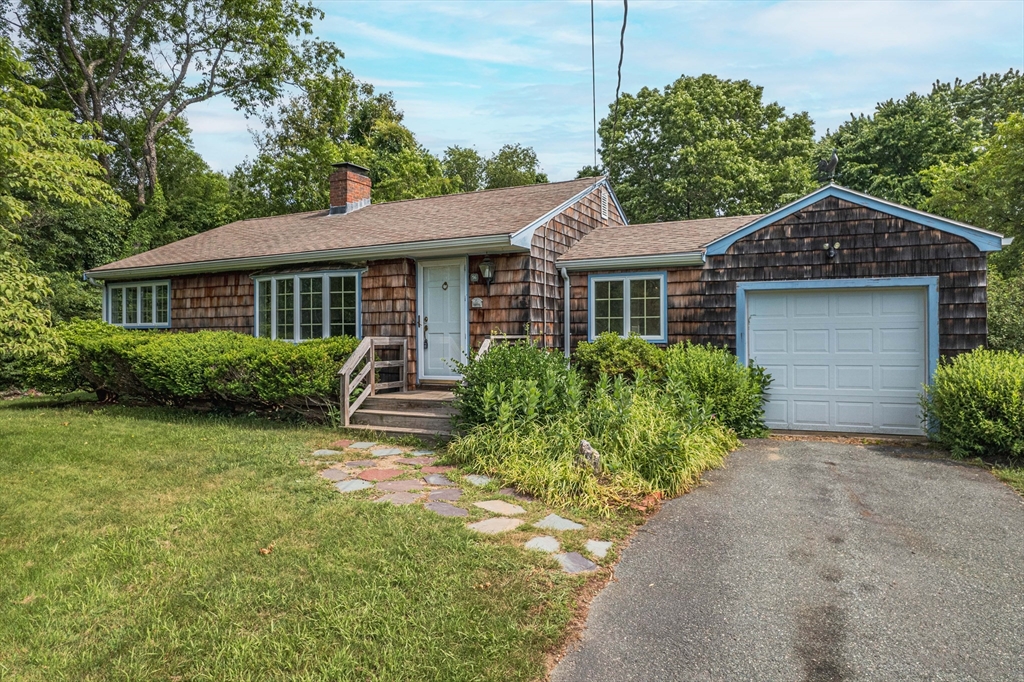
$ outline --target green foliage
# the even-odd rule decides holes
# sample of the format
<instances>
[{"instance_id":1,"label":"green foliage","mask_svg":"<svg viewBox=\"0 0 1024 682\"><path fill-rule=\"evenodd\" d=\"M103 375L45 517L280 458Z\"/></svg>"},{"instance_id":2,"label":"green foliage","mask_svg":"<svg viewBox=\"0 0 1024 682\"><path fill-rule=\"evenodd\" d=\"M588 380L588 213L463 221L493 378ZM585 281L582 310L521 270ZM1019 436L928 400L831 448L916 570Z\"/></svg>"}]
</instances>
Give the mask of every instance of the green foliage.
<instances>
[{"instance_id":1,"label":"green foliage","mask_svg":"<svg viewBox=\"0 0 1024 682\"><path fill-rule=\"evenodd\" d=\"M988 287L988 347L997 350L1012 350L1024 352L1024 273L1011 278L1004 278L995 270L989 272Z\"/></svg>"},{"instance_id":2,"label":"green foliage","mask_svg":"<svg viewBox=\"0 0 1024 682\"><path fill-rule=\"evenodd\" d=\"M320 339L294 344L229 332L172 333L126 330L99 322L75 322L62 328L62 336L69 348L67 361L62 364L41 367L37 374L38 384L48 392L70 392L86 385L102 395L134 401L182 406L209 402L230 407L322 412L336 403L338 387L337 373L359 342L350 336Z\"/></svg>"},{"instance_id":3,"label":"green foliage","mask_svg":"<svg viewBox=\"0 0 1024 682\"><path fill-rule=\"evenodd\" d=\"M565 409L570 397L565 387L572 381L563 356L558 352L541 349L526 340L495 344L481 358L473 357L466 363L456 363L457 370L464 379L453 388L458 415L458 427L465 428L487 423L495 417L498 407L513 391L517 396L524 386L514 387L515 382L531 382L538 395L532 410L541 415L557 413Z\"/></svg>"},{"instance_id":4,"label":"green foliage","mask_svg":"<svg viewBox=\"0 0 1024 682\"><path fill-rule=\"evenodd\" d=\"M934 438L958 457L972 457L1024 459L1024 353L978 349L939 364L932 385L926 387L922 402L924 418L933 429Z\"/></svg>"},{"instance_id":5,"label":"green foliage","mask_svg":"<svg viewBox=\"0 0 1024 682\"><path fill-rule=\"evenodd\" d=\"M475 149L454 145L448 147L445 151L442 161L445 177L458 180L462 192L472 192L481 189L485 183L485 160Z\"/></svg>"},{"instance_id":6,"label":"green foliage","mask_svg":"<svg viewBox=\"0 0 1024 682\"><path fill-rule=\"evenodd\" d=\"M676 345L667 351L665 365L666 381L671 393L689 396L707 412L742 438L760 437L768 433L763 421L764 395L772 380L764 369L757 366L745 367L725 348L686 343Z\"/></svg>"},{"instance_id":7,"label":"green foliage","mask_svg":"<svg viewBox=\"0 0 1024 682\"><path fill-rule=\"evenodd\" d=\"M618 121L612 109L600 124L603 164L622 206L632 222L651 222L766 212L814 188L811 172L812 122L805 112L787 116L782 105L762 102L762 89L745 80L735 82L706 74L698 77L682 76L662 91L644 88L634 95L623 94L618 103Z\"/></svg>"},{"instance_id":8,"label":"green foliage","mask_svg":"<svg viewBox=\"0 0 1024 682\"><path fill-rule=\"evenodd\" d=\"M580 342L573 356L573 366L589 384L595 385L603 374L613 379L620 376L632 382L643 371L657 379L664 378L665 350L642 339L639 335L631 334L626 338L612 332L601 333L593 342Z\"/></svg>"},{"instance_id":9,"label":"green foliage","mask_svg":"<svg viewBox=\"0 0 1024 682\"><path fill-rule=\"evenodd\" d=\"M532 147L524 146L517 144L506 144L497 152L491 156L485 161L484 168L487 189L527 185L548 182L548 176L541 172L538 158Z\"/></svg>"}]
</instances>

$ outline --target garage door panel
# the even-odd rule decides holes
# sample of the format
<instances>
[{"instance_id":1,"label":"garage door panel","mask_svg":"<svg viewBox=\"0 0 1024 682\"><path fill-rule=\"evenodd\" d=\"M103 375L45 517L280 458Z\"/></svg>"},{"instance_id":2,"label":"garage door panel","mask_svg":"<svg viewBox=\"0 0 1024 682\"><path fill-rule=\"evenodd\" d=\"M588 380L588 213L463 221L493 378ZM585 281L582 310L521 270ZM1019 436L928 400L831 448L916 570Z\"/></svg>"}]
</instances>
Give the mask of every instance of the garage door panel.
<instances>
[{"instance_id":1,"label":"garage door panel","mask_svg":"<svg viewBox=\"0 0 1024 682\"><path fill-rule=\"evenodd\" d=\"M765 409L766 423L772 428L920 434L918 397L927 375L926 311L924 289L890 289L875 288L846 290L754 291L748 293L747 347L751 360L765 367L773 379Z\"/></svg>"}]
</instances>

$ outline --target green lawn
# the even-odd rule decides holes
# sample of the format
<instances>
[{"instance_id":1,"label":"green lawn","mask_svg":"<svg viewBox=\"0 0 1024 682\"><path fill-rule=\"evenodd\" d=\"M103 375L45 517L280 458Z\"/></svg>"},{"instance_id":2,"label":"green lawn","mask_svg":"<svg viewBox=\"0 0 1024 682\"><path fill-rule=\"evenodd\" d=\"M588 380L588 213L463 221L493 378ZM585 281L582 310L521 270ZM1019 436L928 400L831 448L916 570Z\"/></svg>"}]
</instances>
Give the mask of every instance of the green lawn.
<instances>
[{"instance_id":1,"label":"green lawn","mask_svg":"<svg viewBox=\"0 0 1024 682\"><path fill-rule=\"evenodd\" d=\"M1024 495L1024 467L995 467L992 472L1001 480L1013 488L1022 495Z\"/></svg>"},{"instance_id":2,"label":"green lawn","mask_svg":"<svg viewBox=\"0 0 1024 682\"><path fill-rule=\"evenodd\" d=\"M338 437L337 431L252 420L194 416L179 411L90 405L49 406L18 400L0 408L0 679L239 680L273 679L392 680L523 680L543 676L545 652L559 645L584 579L555 572L549 557L467 531L459 520L442 518L417 507L393 507L337 494L299 459ZM274 545L267 556L257 550Z\"/></svg>"}]
</instances>

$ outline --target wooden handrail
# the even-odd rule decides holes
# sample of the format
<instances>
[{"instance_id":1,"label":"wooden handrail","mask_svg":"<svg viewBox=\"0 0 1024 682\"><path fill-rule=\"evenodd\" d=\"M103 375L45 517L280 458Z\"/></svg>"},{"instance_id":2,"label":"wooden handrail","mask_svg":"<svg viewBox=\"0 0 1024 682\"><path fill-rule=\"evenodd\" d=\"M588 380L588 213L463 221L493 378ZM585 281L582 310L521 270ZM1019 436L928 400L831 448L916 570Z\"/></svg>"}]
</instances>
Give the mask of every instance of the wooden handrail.
<instances>
[{"instance_id":1,"label":"wooden handrail","mask_svg":"<svg viewBox=\"0 0 1024 682\"><path fill-rule=\"evenodd\" d=\"M407 339L403 337L366 337L360 343L350 357L338 372L340 379L340 404L344 426L350 426L351 417L367 397L374 395L378 388L396 388L404 392L406 388L407 378ZM400 372L398 381L380 383L376 382L376 372L378 367L392 368L397 367ZM398 348L399 360L378 361L376 358L377 350L389 347ZM363 386L362 393L352 402L352 394L359 385ZM362 367L353 379L352 374L361 364Z\"/></svg>"}]
</instances>

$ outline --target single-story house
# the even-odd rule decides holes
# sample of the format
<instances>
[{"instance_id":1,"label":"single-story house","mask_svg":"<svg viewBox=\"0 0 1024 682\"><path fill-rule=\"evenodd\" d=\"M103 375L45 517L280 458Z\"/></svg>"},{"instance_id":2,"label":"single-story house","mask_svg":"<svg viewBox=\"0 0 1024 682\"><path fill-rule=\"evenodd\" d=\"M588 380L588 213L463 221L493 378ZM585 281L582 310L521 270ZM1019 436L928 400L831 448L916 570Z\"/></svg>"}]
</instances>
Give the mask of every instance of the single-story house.
<instances>
[{"instance_id":1,"label":"single-story house","mask_svg":"<svg viewBox=\"0 0 1024 682\"><path fill-rule=\"evenodd\" d=\"M772 428L883 433L920 433L917 399L941 355L952 356L986 342L986 256L1006 243L1000 235L830 185L766 215L629 225L607 180L594 178L371 205L368 171L352 164L337 164L330 178L330 207L320 211L238 221L86 272L105 284L104 320L129 327L187 330L221 329L292 341L342 334L407 339L407 387L428 387L459 380L451 360L462 360L493 334L529 335L541 346L568 350L602 332L637 333L653 343L706 342L729 347L744 361L764 365L774 378L765 412Z\"/></svg>"}]
</instances>

